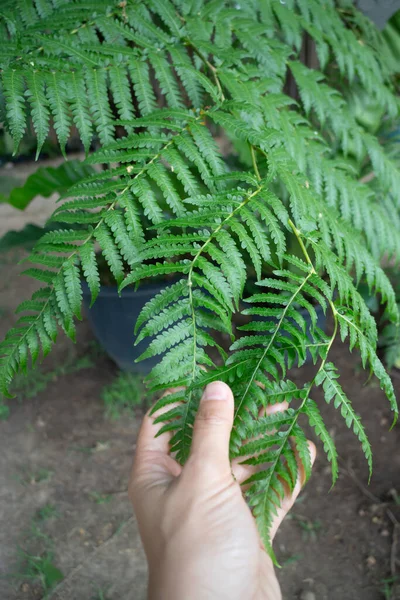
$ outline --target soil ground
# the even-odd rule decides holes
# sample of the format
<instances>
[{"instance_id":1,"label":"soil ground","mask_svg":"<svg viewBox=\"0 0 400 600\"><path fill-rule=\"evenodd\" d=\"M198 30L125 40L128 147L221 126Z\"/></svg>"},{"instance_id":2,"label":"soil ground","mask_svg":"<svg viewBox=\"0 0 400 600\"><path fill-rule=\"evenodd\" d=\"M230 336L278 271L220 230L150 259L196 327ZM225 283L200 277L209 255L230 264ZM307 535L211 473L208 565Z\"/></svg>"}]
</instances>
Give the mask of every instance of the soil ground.
<instances>
[{"instance_id":1,"label":"soil ground","mask_svg":"<svg viewBox=\"0 0 400 600\"><path fill-rule=\"evenodd\" d=\"M85 320L78 326L78 343L74 346L64 337L40 367L40 372L47 380L44 386L40 374L30 378L23 397L9 402L10 415L0 425L0 598L6 600L38 600L48 597L55 600L146 600L146 563L126 491L129 472L142 413L139 408L134 415L111 421L105 418L100 391L116 377L116 368L106 357L93 351L93 337ZM395 574L400 572L400 531L392 522L400 517L400 425L389 432L390 411L382 393L373 381L366 384L366 374L361 371L357 355L351 355L340 344L334 348L333 360L342 372L341 382L362 417L374 451L374 472L370 485L359 442L333 407L324 405L321 395L314 395L333 434L341 457L341 476L331 491L330 471L321 447L311 480L277 536L275 546L282 568L278 573L285 600L363 600L400 599L400 586ZM21 300L29 297L34 287L24 278L17 278L16 254L0 256L0 338L15 318L12 311ZM311 377L315 367L311 365L293 375L294 380L302 381ZM39 573L49 586L60 579L47 597ZM400 378L393 381L400 393Z\"/></svg>"}]
</instances>

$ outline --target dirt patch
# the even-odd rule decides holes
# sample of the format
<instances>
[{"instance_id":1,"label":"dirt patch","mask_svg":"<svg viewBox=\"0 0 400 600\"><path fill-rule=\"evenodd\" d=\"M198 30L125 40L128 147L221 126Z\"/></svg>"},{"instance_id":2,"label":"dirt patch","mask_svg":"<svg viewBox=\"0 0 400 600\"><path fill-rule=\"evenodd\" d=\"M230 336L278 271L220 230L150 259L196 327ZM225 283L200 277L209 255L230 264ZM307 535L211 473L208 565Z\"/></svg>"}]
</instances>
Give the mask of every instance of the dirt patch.
<instances>
[{"instance_id":1,"label":"dirt patch","mask_svg":"<svg viewBox=\"0 0 400 600\"><path fill-rule=\"evenodd\" d=\"M36 578L9 578L11 574L24 571L35 575L44 557L53 568L44 569L49 583L60 580L50 598L74 600L144 600L146 596L146 565L137 530L126 493L127 483L141 414L116 421L106 420L100 396L103 386L113 380L117 371L105 356L96 356L91 367L81 360L92 353L92 336L84 321L78 328L78 344L74 346L63 338L41 367L43 373L55 374L33 398L10 402L10 417L0 423L0 580L0 597L6 600L38 600L44 597L43 587ZM399 425L389 433L390 412L382 393L373 382L366 385L366 375L360 371L357 357L338 345L332 358L342 372L342 383L362 417L374 449L374 474L367 492L359 487L367 482L367 471L358 440L346 427L338 412L324 404L321 396L315 392L314 398L319 404L333 434L344 465L337 485L330 491L330 473L321 448L312 478L291 516L283 525L276 538L276 551L283 567L278 573L285 599L322 600L375 600L400 598L400 591L390 581L392 568L399 569L393 547L393 525L387 510L400 521L400 507L396 492L400 493ZM13 318L12 308L32 291L26 279L15 279L18 268L10 262L0 265L0 335L4 334ZM78 367L63 374L57 367L75 363ZM302 381L314 371L311 365L301 375ZM400 381L395 379L396 386L400 392Z\"/></svg>"}]
</instances>

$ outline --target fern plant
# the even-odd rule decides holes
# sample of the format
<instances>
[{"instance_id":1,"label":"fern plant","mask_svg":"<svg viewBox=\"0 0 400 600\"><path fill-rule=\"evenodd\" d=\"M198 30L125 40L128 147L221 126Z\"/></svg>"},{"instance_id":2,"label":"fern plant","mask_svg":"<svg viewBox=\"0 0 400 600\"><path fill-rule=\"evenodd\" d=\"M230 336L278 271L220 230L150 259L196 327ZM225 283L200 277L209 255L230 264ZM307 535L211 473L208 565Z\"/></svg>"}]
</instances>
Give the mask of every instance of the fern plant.
<instances>
[{"instance_id":1,"label":"fern plant","mask_svg":"<svg viewBox=\"0 0 400 600\"><path fill-rule=\"evenodd\" d=\"M392 383L376 353L377 326L356 286L363 278L385 305L387 318L397 326L399 317L393 289L380 263L400 259L399 171L378 138L359 123L347 95L352 86L379 104L387 121L397 117L396 62L382 34L349 3L330 0L253 0L240 4L226 0L122 0L23 0L3 3L1 17L1 64L6 126L15 140L15 152L30 122L37 135L37 155L52 125L63 152L74 126L78 131L90 165L100 165L96 172L71 186L51 220L60 227L44 235L34 248L26 274L45 284L16 310L23 314L0 345L0 384L5 394L13 377L50 351L60 327L74 340L74 320L81 318L81 276L87 281L94 303L100 288L96 251L100 248L120 289L152 277L174 275L172 283L145 306L136 323L137 341L152 336L144 357L159 355L160 360L147 379L152 392L183 385L184 390L160 398L154 409L164 408L162 431L172 431L171 448L182 463L189 455L193 424L202 387L219 378L232 386L236 404L230 455L262 467L247 483L246 491L266 547L273 555L269 539L271 519L282 498L284 484L293 489L297 477L296 449L310 474L310 456L301 423L307 419L323 442L335 481L338 473L336 448L312 395L319 386L358 437L371 470L372 452L360 418L342 388L330 351L337 337L360 352L363 365L377 377L397 420L398 411ZM302 367L309 351L316 365L314 378L298 388L287 373L294 364ZM329 337L317 327L315 304L331 314L334 326ZM304 40L315 48L318 69L308 67L300 60ZM269 416L259 416L261 407L286 399L289 409ZM260 290L249 297L243 290L254 272ZM234 332L232 321L238 311L252 318ZM228 140L236 164L220 148L219 139ZM229 350L220 346L221 332L232 337ZM286 95L288 77L296 89L296 98ZM299 306L308 313L311 324L308 328Z\"/></svg>"}]
</instances>

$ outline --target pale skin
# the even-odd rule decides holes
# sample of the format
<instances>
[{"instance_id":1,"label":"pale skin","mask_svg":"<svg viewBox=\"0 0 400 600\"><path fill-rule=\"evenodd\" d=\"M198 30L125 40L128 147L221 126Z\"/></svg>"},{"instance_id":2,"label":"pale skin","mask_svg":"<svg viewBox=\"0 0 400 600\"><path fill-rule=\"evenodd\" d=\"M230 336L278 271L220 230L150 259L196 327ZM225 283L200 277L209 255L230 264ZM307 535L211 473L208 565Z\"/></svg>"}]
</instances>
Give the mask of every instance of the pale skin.
<instances>
[{"instance_id":1,"label":"pale skin","mask_svg":"<svg viewBox=\"0 0 400 600\"><path fill-rule=\"evenodd\" d=\"M169 454L169 433L154 437L161 425L154 425L155 415L146 414L140 429L130 483L130 493L149 567L148 600L281 600L281 593L272 562L265 550L259 536L253 516L244 499L240 485L254 472L251 467L229 459L229 441L234 412L234 399L230 389L224 382L213 382L205 388L195 422L190 457L183 467ZM298 480L292 493L287 491L272 527L272 539L285 516L292 506L300 491L305 479L303 466L298 460L299 468ZM267 412L283 411L287 405L281 404L269 408ZM315 458L315 446L309 442L312 463Z\"/></svg>"}]
</instances>

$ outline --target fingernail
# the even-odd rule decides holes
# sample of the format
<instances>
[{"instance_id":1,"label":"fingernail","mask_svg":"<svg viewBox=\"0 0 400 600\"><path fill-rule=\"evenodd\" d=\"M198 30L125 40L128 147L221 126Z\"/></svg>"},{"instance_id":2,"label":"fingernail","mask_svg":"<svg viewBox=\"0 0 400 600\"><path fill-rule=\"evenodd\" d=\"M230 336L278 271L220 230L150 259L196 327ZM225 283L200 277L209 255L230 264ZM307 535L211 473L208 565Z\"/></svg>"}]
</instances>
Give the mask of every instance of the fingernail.
<instances>
[{"instance_id":1,"label":"fingernail","mask_svg":"<svg viewBox=\"0 0 400 600\"><path fill-rule=\"evenodd\" d=\"M201 400L203 401L214 400L218 400L225 401L229 398L230 390L228 386L224 383L220 381L214 381L206 386Z\"/></svg>"}]
</instances>

